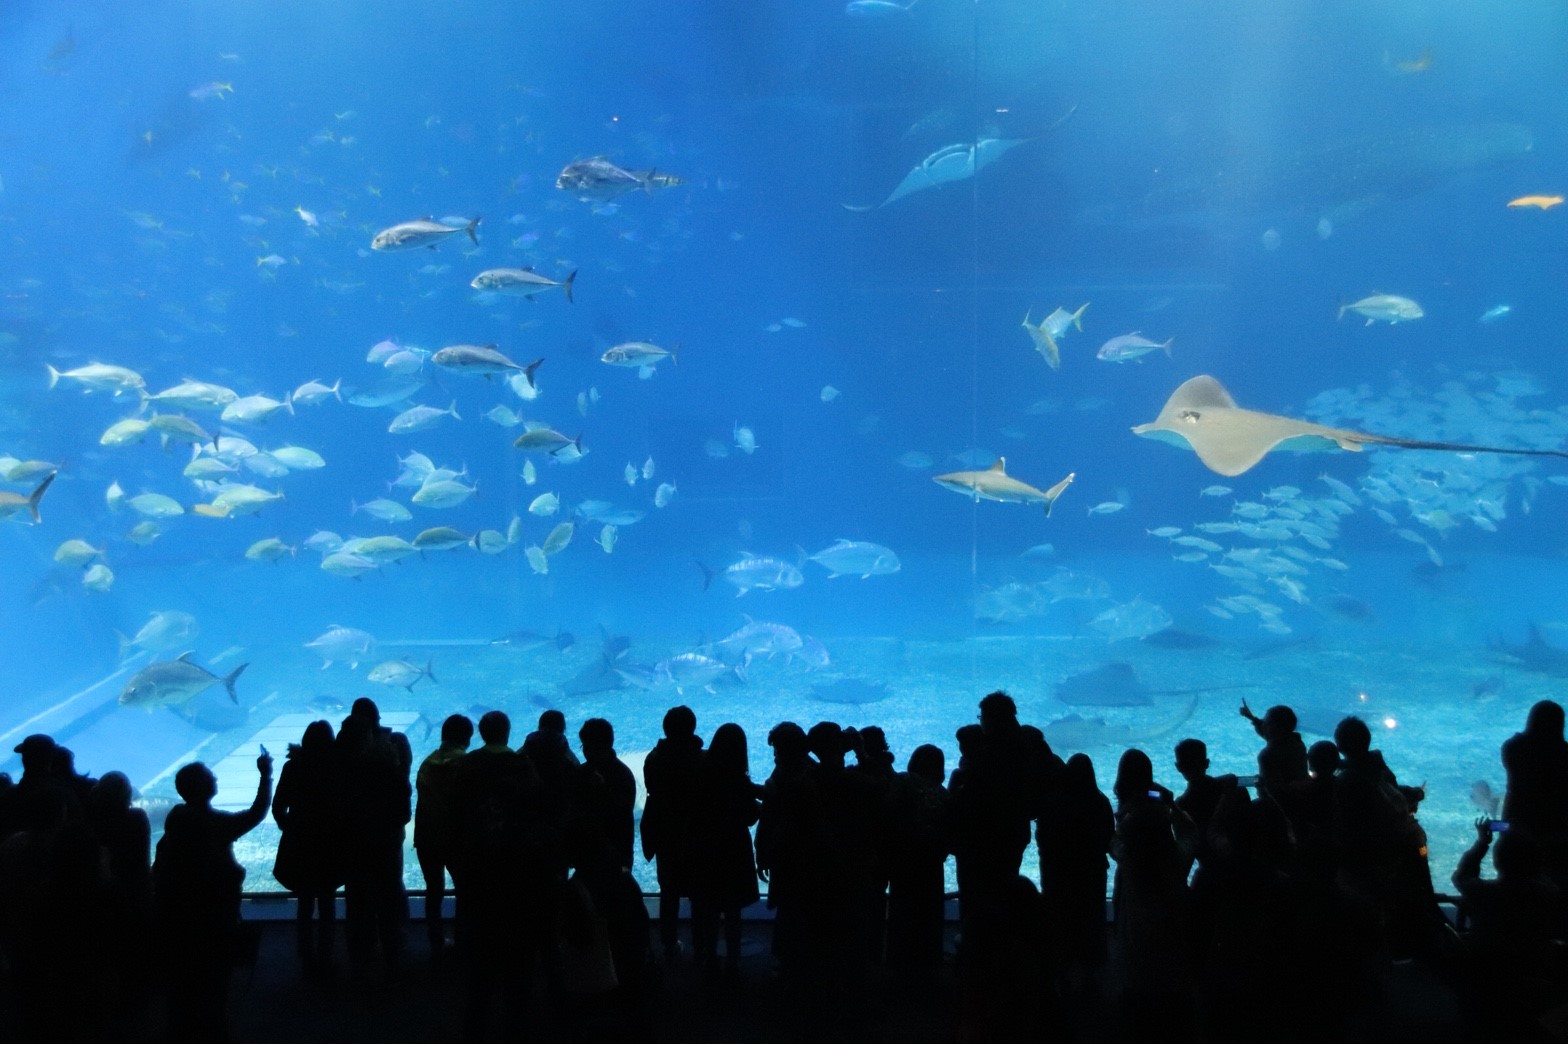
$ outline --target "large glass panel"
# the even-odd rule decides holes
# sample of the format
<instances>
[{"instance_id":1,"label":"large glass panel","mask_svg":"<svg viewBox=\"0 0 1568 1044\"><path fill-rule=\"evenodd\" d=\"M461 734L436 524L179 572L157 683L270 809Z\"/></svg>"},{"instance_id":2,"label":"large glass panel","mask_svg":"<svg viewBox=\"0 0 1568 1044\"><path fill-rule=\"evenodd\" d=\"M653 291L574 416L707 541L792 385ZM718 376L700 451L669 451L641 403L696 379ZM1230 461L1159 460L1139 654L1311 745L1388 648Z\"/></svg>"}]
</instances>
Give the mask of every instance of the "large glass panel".
<instances>
[{"instance_id":1,"label":"large glass panel","mask_svg":"<svg viewBox=\"0 0 1568 1044\"><path fill-rule=\"evenodd\" d=\"M1108 790L1121 750L1140 745L1175 789L1174 742L1204 737L1216 771L1251 773L1260 742L1236 709L1292 704L1310 744L1359 712L1402 781L1424 784L1435 881L1443 888L1472 822L1504 789L1497 747L1568 671L1559 529L1568 470L1556 456L1407 448L1339 431L1490 448L1560 451L1564 444L1562 325L1564 15L1559 6L884 2L509 5L164 3L9 5L0 17L0 374L0 637L10 669L0 702L4 752L35 731L59 737L85 773L125 770L151 808L168 807L174 768L197 757L218 769L224 803L248 803L259 743L281 755L307 724L369 695L423 757L447 714L506 709L518 741L544 708L613 720L622 757L638 768L671 704L691 705L704 735L731 719L747 729L755 779L770 771L767 729L782 720L883 726L900 768L917 743L938 743L957 766L955 734L988 690L1007 689L1060 754L1086 750ZM249 888L272 888L270 825L244 842Z\"/></svg>"}]
</instances>

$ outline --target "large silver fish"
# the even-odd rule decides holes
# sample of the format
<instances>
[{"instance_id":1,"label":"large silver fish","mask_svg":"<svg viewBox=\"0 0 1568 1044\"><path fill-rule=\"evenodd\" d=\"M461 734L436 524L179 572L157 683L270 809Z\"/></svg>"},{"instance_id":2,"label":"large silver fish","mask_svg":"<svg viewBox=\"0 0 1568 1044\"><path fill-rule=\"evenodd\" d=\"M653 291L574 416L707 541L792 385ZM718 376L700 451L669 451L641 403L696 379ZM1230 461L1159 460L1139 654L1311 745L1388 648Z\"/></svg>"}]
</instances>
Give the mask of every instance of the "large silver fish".
<instances>
[{"instance_id":1,"label":"large silver fish","mask_svg":"<svg viewBox=\"0 0 1568 1044\"><path fill-rule=\"evenodd\" d=\"M423 247L433 248L454 235L465 233L478 246L476 231L481 219L477 217L460 226L449 226L428 218L398 224L379 231L373 238L371 246L373 250L388 252L415 249Z\"/></svg>"},{"instance_id":2,"label":"large silver fish","mask_svg":"<svg viewBox=\"0 0 1568 1044\"><path fill-rule=\"evenodd\" d=\"M237 678L249 664L241 664L226 676L220 677L190 661L191 653L185 653L175 660L155 663L136 673L127 683L119 698L119 705L138 706L150 709L162 706L178 707L186 703L216 683L222 683L232 702L238 702L234 686Z\"/></svg>"},{"instance_id":3,"label":"large silver fish","mask_svg":"<svg viewBox=\"0 0 1568 1044\"><path fill-rule=\"evenodd\" d=\"M633 191L651 192L656 189L678 186L683 183L681 178L652 170L629 170L618 166L602 155L568 164L558 175L556 187L574 194L584 201L606 202Z\"/></svg>"},{"instance_id":4,"label":"large silver fish","mask_svg":"<svg viewBox=\"0 0 1568 1044\"><path fill-rule=\"evenodd\" d=\"M560 288L569 304L573 302L572 286L578 271L572 271L564 280L556 281L534 272L530 267L517 268L499 268L486 270L475 276L470 285L477 290L511 296L531 298L541 293Z\"/></svg>"},{"instance_id":5,"label":"large silver fish","mask_svg":"<svg viewBox=\"0 0 1568 1044\"><path fill-rule=\"evenodd\" d=\"M55 473L50 473L29 495L24 495L8 491L0 490L0 520L9 519L25 511L30 515L31 522L35 524L41 521L39 510L39 505L43 496L55 478Z\"/></svg>"}]
</instances>

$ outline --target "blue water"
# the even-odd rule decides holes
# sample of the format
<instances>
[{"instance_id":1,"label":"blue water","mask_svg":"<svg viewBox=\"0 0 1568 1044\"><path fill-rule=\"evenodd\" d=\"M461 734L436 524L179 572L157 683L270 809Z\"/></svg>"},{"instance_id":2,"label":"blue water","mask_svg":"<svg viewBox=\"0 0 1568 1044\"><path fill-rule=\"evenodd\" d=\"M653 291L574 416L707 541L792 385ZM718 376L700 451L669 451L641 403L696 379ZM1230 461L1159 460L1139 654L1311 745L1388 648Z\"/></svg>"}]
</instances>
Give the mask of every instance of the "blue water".
<instances>
[{"instance_id":1,"label":"blue water","mask_svg":"<svg viewBox=\"0 0 1568 1044\"><path fill-rule=\"evenodd\" d=\"M1234 481L1211 474L1189 453L1130 436L1188 376L1214 374L1245 406L1400 436L1540 448L1564 446L1564 209L1508 208L1516 196L1563 193L1567 16L1558 5L1150 5L921 1L908 11L856 16L837 3L531 6L512 12L475 4L10 4L0 19L0 455L58 465L38 526L0 525L1 730L58 732L93 774L122 767L153 796L182 757L221 761L279 716L367 694L430 719L473 707L506 707L522 732L542 706L612 717L629 756L651 747L663 707L687 699L707 732L729 718L748 728L756 776L767 773L766 727L783 717L886 724L900 762L917 742L950 742L982 693L1006 684L1031 721L1100 712L1054 701L1056 682L1102 662L1132 661L1151 689L1253 684L1258 705L1284 699L1341 711L1371 690L1395 771L1434 784L1424 815L1440 870L1465 829L1472 780L1501 785L1495 747L1555 685L1488 647L1522 642L1530 622L1565 646L1560 527L1568 462L1386 451L1272 456ZM46 372L100 361L137 370L153 393L189 377L277 399L312 377L360 391L387 376L366 354L384 338L422 349L491 342L520 363L542 357L538 400L427 364L409 402L459 410L428 432L387 434L393 412L328 401L229 430L261 447L309 446L327 467L254 482L287 498L246 518L199 518L186 445L99 446L102 430L138 410L137 396L47 387ZM649 666L735 631L746 613L822 641L828 667L759 657L742 682L570 695L561 684L595 664L604 635L630 639L626 665ZM117 639L163 609L193 613L197 663L248 664L234 709L215 688L188 715L117 707L113 698L149 653L120 664ZM1228 521L1244 503L1320 516L1335 496L1325 473L1359 497L1327 535L1211 536L1225 547L1296 548L1302 570L1238 585L1147 530ZM242 557L255 540L506 528L519 515L523 538L499 554L435 551L351 580L326 574L308 549L269 565ZM414 449L478 483L468 502L386 525L349 512L388 484ZM1078 475L1047 522L1035 506L969 502L929 479L997 456L1034 486ZM598 205L553 187L562 166L596 155L683 181ZM1231 694L1210 694L1180 730L1148 741L1158 764L1182 732L1207 735L1221 767L1244 771L1254 751ZM1023 141L977 174L872 208L929 154L989 138ZM523 554L589 498L646 512L605 554L589 521L538 576ZM497 404L581 438L588 455L571 465L536 454L537 484L524 484L515 434L482 417ZM802 587L736 597L722 580L705 592L697 563L720 569L750 552L802 566ZM459 235L430 251L371 253L376 230L418 217L481 218L478 248ZM804 556L842 538L885 544L901 557L896 575L832 580ZM480 299L467 284L480 269L528 265L557 280L576 270L574 297ZM1214 645L1158 651L1096 619L1138 599ZM138 517L104 503L110 482L175 497L187 510L146 547L126 539ZM1064 336L1060 371L1048 369L1018 322L1089 301L1082 330ZM351 673L302 647L334 623L374 633L381 648ZM598 361L612 344L645 339L680 351L649 380ZM1424 319L1368 326L1336 309L1374 292L1417 299ZM70 537L103 549L113 588L94 593L52 555ZM888 684L888 700L856 708L813 701L811 687L846 678ZM1121 366L1095 360L1100 343L1136 330L1173 348ZM402 656L435 669L412 693L367 681L370 666ZM487 640L517 629L577 636L566 652L494 650ZM1168 702L1104 716L1134 729L1166 715ZM1093 583L1094 599L1060 599L1061 569ZM544 491L563 501L552 519L525 510ZM627 485L624 468L653 458L654 476ZM1214 613L1241 595L1275 607ZM1118 749L1092 750L1107 781ZM258 851L250 884L270 884Z\"/></svg>"}]
</instances>

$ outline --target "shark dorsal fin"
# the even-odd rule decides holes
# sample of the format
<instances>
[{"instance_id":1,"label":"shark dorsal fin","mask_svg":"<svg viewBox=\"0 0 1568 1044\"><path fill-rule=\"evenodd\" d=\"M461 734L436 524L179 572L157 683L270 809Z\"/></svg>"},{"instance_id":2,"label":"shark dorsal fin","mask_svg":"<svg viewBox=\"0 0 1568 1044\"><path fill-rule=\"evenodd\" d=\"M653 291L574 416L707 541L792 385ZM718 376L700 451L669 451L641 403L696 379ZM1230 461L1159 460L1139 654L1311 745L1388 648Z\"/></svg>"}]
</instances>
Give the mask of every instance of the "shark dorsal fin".
<instances>
[{"instance_id":1,"label":"shark dorsal fin","mask_svg":"<svg viewBox=\"0 0 1568 1044\"><path fill-rule=\"evenodd\" d=\"M987 470L992 473L1005 475L1005 457L999 457Z\"/></svg>"}]
</instances>

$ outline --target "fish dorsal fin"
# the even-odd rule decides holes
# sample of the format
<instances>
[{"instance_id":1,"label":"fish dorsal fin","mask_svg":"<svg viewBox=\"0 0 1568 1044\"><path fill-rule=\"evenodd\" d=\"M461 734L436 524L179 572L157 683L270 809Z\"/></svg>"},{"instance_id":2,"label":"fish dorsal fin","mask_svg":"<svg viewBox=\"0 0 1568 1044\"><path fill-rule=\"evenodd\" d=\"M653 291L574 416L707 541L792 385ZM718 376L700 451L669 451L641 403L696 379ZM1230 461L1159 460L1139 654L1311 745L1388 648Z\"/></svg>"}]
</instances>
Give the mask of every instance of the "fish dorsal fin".
<instances>
[{"instance_id":1,"label":"fish dorsal fin","mask_svg":"<svg viewBox=\"0 0 1568 1044\"><path fill-rule=\"evenodd\" d=\"M989 472L1004 475L1006 474L1005 465L1005 457L1000 457L986 470Z\"/></svg>"},{"instance_id":2,"label":"fish dorsal fin","mask_svg":"<svg viewBox=\"0 0 1568 1044\"><path fill-rule=\"evenodd\" d=\"M187 651L176 657L176 661L179 662L191 663L191 656L193 655L193 651Z\"/></svg>"}]
</instances>

